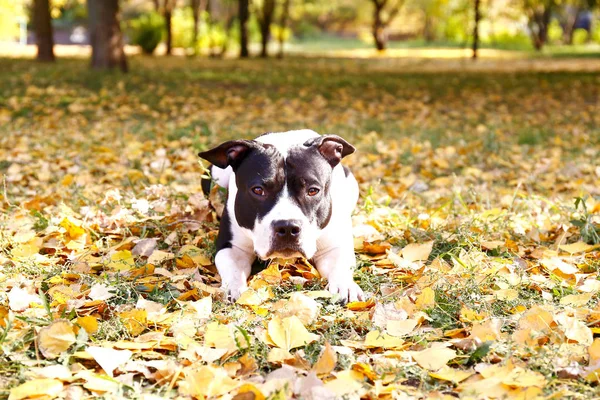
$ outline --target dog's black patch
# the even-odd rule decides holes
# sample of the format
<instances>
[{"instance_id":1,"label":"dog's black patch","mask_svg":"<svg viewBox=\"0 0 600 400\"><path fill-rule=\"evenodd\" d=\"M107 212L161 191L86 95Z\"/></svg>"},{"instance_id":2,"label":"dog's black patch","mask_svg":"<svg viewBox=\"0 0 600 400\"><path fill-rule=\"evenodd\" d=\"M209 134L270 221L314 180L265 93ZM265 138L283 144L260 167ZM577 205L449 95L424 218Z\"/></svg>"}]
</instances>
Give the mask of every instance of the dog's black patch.
<instances>
[{"instance_id":1,"label":"dog's black patch","mask_svg":"<svg viewBox=\"0 0 600 400\"><path fill-rule=\"evenodd\" d=\"M231 222L228 212L227 207L225 207L222 214L220 224L219 232L216 241L216 248L217 252L222 249L228 248L232 247L231 243L232 239Z\"/></svg>"},{"instance_id":2,"label":"dog's black patch","mask_svg":"<svg viewBox=\"0 0 600 400\"><path fill-rule=\"evenodd\" d=\"M351 171L347 166L343 165L342 165L345 176L346 177L347 177L351 175Z\"/></svg>"},{"instance_id":3,"label":"dog's black patch","mask_svg":"<svg viewBox=\"0 0 600 400\"><path fill-rule=\"evenodd\" d=\"M316 222L317 226L321 229L328 225L332 212L330 190L332 168L315 146L309 147L299 147L290 148L285 162L286 168L287 186L290 197L299 207L310 222ZM318 193L313 196L309 196L308 191L312 188L318 189Z\"/></svg>"},{"instance_id":4,"label":"dog's black patch","mask_svg":"<svg viewBox=\"0 0 600 400\"><path fill-rule=\"evenodd\" d=\"M212 185L212 180L208 178L202 178L201 183L201 187L204 194L204 195L208 197L210 193ZM212 164L209 168L209 170L211 173L212 175L212 166L213 168Z\"/></svg>"},{"instance_id":5,"label":"dog's black patch","mask_svg":"<svg viewBox=\"0 0 600 400\"><path fill-rule=\"evenodd\" d=\"M242 161L236 171L235 175L237 190L234 206L235 214L238 224L242 227L252 230L257 218L262 218L276 205L285 184L285 170L283 156L272 146L266 144L263 148L253 149ZM257 195L251 190L256 187L261 187L265 193L261 196Z\"/></svg>"}]
</instances>

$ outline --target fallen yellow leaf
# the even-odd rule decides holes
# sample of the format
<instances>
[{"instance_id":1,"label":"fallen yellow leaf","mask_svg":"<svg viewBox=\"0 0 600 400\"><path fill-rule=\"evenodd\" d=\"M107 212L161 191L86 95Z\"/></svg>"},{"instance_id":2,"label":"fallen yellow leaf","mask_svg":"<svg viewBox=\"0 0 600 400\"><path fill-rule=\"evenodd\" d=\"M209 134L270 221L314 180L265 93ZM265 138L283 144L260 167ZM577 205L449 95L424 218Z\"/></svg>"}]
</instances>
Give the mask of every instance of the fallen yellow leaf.
<instances>
[{"instance_id":1,"label":"fallen yellow leaf","mask_svg":"<svg viewBox=\"0 0 600 400\"><path fill-rule=\"evenodd\" d=\"M185 379L179 383L179 393L184 396L191 396L197 398L201 398L225 395L240 386L240 383L230 378L225 369L218 367L206 366L202 366L185 372Z\"/></svg>"},{"instance_id":2,"label":"fallen yellow leaf","mask_svg":"<svg viewBox=\"0 0 600 400\"><path fill-rule=\"evenodd\" d=\"M435 305L435 293L433 289L429 287L425 287L422 291L417 297L416 302L417 309L422 310L433 308Z\"/></svg>"},{"instance_id":3,"label":"fallen yellow leaf","mask_svg":"<svg viewBox=\"0 0 600 400\"><path fill-rule=\"evenodd\" d=\"M53 398L60 394L63 389L63 384L60 380L54 379L33 379L11 389L7 400L18 400L46 396Z\"/></svg>"},{"instance_id":4,"label":"fallen yellow leaf","mask_svg":"<svg viewBox=\"0 0 600 400\"><path fill-rule=\"evenodd\" d=\"M66 352L69 348L76 340L73 324L66 320L56 320L46 327L42 328L39 332L37 338L37 343L41 353L48 359L58 358L62 353Z\"/></svg>"},{"instance_id":5,"label":"fallen yellow leaf","mask_svg":"<svg viewBox=\"0 0 600 400\"><path fill-rule=\"evenodd\" d=\"M289 352L292 349L304 346L314 341L318 340L319 336L308 332L298 317L294 316L282 318L275 316L269 321L267 331L268 337L274 345Z\"/></svg>"},{"instance_id":6,"label":"fallen yellow leaf","mask_svg":"<svg viewBox=\"0 0 600 400\"><path fill-rule=\"evenodd\" d=\"M596 338L593 342L589 347L588 349L589 359L589 363L590 365L594 365L600 362L600 338Z\"/></svg>"},{"instance_id":7,"label":"fallen yellow leaf","mask_svg":"<svg viewBox=\"0 0 600 400\"><path fill-rule=\"evenodd\" d=\"M112 254L109 260L104 267L112 271L127 271L135 267L134 259L132 253L128 250L121 250L123 251L118 251Z\"/></svg>"},{"instance_id":8,"label":"fallen yellow leaf","mask_svg":"<svg viewBox=\"0 0 600 400\"><path fill-rule=\"evenodd\" d=\"M381 333L377 330L366 333L364 342L364 346L368 347L379 348L387 348L389 349L402 348L405 342L400 338L396 337L383 333Z\"/></svg>"},{"instance_id":9,"label":"fallen yellow leaf","mask_svg":"<svg viewBox=\"0 0 600 400\"><path fill-rule=\"evenodd\" d=\"M559 245L559 249L572 254L592 251L593 250L599 247L598 245L591 245L584 242L578 242L574 243L561 245Z\"/></svg>"},{"instance_id":10,"label":"fallen yellow leaf","mask_svg":"<svg viewBox=\"0 0 600 400\"><path fill-rule=\"evenodd\" d=\"M258 306L268 300L273 299L274 295L271 290L270 287L266 286L256 290L250 288L241 294L236 303L240 305L253 306Z\"/></svg>"},{"instance_id":11,"label":"fallen yellow leaf","mask_svg":"<svg viewBox=\"0 0 600 400\"><path fill-rule=\"evenodd\" d=\"M429 241L424 243L413 243L409 244L403 248L401 252L404 259L409 262L420 261L426 261L431 253L433 246L433 241Z\"/></svg>"},{"instance_id":12,"label":"fallen yellow leaf","mask_svg":"<svg viewBox=\"0 0 600 400\"><path fill-rule=\"evenodd\" d=\"M329 343L327 342L319 358L313 367L314 372L319 375L326 375L331 373L335 368L337 361L337 355Z\"/></svg>"},{"instance_id":13,"label":"fallen yellow leaf","mask_svg":"<svg viewBox=\"0 0 600 400\"><path fill-rule=\"evenodd\" d=\"M98 321L95 317L91 316L85 316L83 317L78 317L76 320L77 324L83 328L88 334L92 334L98 331Z\"/></svg>"},{"instance_id":14,"label":"fallen yellow leaf","mask_svg":"<svg viewBox=\"0 0 600 400\"><path fill-rule=\"evenodd\" d=\"M593 295L592 293L585 293L581 294L574 294L565 296L560 299L560 305L569 305L575 307L580 307L584 306L592 299Z\"/></svg>"},{"instance_id":15,"label":"fallen yellow leaf","mask_svg":"<svg viewBox=\"0 0 600 400\"><path fill-rule=\"evenodd\" d=\"M85 230L81 226L82 222L71 217L65 217L59 225L66 230L68 237L72 240L76 239L85 233Z\"/></svg>"},{"instance_id":16,"label":"fallen yellow leaf","mask_svg":"<svg viewBox=\"0 0 600 400\"><path fill-rule=\"evenodd\" d=\"M435 372L429 372L429 375L437 379L453 382L453 383L457 384L463 381L475 373L471 371L466 371L455 369L446 365Z\"/></svg>"},{"instance_id":17,"label":"fallen yellow leaf","mask_svg":"<svg viewBox=\"0 0 600 400\"><path fill-rule=\"evenodd\" d=\"M401 337L407 335L412 332L417 325L419 320L413 319L407 319L405 320L391 320L387 321L386 326L386 332L393 336Z\"/></svg>"},{"instance_id":18,"label":"fallen yellow leaf","mask_svg":"<svg viewBox=\"0 0 600 400\"><path fill-rule=\"evenodd\" d=\"M146 328L147 318L147 311L142 309L133 309L135 310L125 311L118 314L123 324L129 333L133 336L137 336L141 334Z\"/></svg>"},{"instance_id":19,"label":"fallen yellow leaf","mask_svg":"<svg viewBox=\"0 0 600 400\"><path fill-rule=\"evenodd\" d=\"M456 358L456 351L447 348L445 343L438 342L434 342L430 347L424 350L411 352L413 359L423 368L431 371L435 371L440 369L446 365L448 361Z\"/></svg>"},{"instance_id":20,"label":"fallen yellow leaf","mask_svg":"<svg viewBox=\"0 0 600 400\"><path fill-rule=\"evenodd\" d=\"M111 377L113 376L114 370L123 365L132 357L133 353L129 350L117 350L106 347L88 346L85 351L93 357L93 358L107 374Z\"/></svg>"}]
</instances>

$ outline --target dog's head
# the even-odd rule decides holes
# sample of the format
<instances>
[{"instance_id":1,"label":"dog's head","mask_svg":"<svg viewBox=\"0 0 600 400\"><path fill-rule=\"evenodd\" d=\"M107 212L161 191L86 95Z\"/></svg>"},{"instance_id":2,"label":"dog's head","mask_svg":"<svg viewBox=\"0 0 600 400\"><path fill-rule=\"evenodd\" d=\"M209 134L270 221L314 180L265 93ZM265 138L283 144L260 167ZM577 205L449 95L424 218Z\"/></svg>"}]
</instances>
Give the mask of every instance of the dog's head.
<instances>
[{"instance_id":1,"label":"dog's head","mask_svg":"<svg viewBox=\"0 0 600 400\"><path fill-rule=\"evenodd\" d=\"M240 227L247 229L253 240L255 253L262 259L281 257L287 258L299 256L311 258L317 250L317 240L320 231L328 225L332 212L332 204L330 190L333 169L339 164L342 158L354 152L354 147L337 135L324 135L311 138L304 142L290 146L283 153L276 146L253 140L235 140L226 142L215 148L198 154L202 158L223 169L231 166L235 174L235 188L230 188L229 196L235 196L233 210L229 207L228 212L233 212Z\"/></svg>"}]
</instances>

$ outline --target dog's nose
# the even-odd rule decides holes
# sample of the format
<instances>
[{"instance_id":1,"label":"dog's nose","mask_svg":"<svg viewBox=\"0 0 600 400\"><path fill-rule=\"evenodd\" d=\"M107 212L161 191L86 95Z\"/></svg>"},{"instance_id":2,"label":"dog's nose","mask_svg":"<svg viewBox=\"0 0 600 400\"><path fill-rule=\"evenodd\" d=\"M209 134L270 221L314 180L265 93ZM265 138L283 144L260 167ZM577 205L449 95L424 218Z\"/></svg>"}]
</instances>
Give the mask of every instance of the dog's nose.
<instances>
[{"instance_id":1,"label":"dog's nose","mask_svg":"<svg viewBox=\"0 0 600 400\"><path fill-rule=\"evenodd\" d=\"M301 232L301 228L300 221L294 220L279 220L273 222L273 226L274 232L277 237L281 239L297 239Z\"/></svg>"}]
</instances>

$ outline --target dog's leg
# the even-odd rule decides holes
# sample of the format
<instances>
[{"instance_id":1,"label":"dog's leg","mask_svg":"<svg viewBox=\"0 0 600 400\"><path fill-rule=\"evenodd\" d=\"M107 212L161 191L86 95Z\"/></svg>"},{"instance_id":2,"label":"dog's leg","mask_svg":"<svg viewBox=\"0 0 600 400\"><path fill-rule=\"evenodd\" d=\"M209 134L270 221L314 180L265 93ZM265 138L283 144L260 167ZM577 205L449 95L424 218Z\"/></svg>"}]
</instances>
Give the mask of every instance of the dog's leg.
<instances>
[{"instance_id":1,"label":"dog's leg","mask_svg":"<svg viewBox=\"0 0 600 400\"><path fill-rule=\"evenodd\" d=\"M226 207L221 218L221 224L218 236L216 242L217 252L215 258L215 264L220 275L222 284L221 287L227 293L227 297L233 301L237 300L244 291L247 290L247 279L251 272L251 267L253 262L256 257L252 248L245 245L244 241L239 237L235 238L231 229L231 221L227 207Z\"/></svg>"},{"instance_id":2,"label":"dog's leg","mask_svg":"<svg viewBox=\"0 0 600 400\"><path fill-rule=\"evenodd\" d=\"M255 258L254 253L250 253L238 247L233 246L230 248L224 248L218 251L215 257L215 263L222 281L221 288L226 291L228 298L233 301L237 300L243 292L247 290L247 280L250 274L252 264Z\"/></svg>"},{"instance_id":3,"label":"dog's leg","mask_svg":"<svg viewBox=\"0 0 600 400\"><path fill-rule=\"evenodd\" d=\"M320 243L327 243L327 246L322 249L318 250L313 259L320 274L328 280L328 290L333 294L339 294L342 302L364 300L364 295L362 289L353 281L353 273L356 265L351 226L346 226L345 229L336 230L335 234L323 239Z\"/></svg>"}]
</instances>

